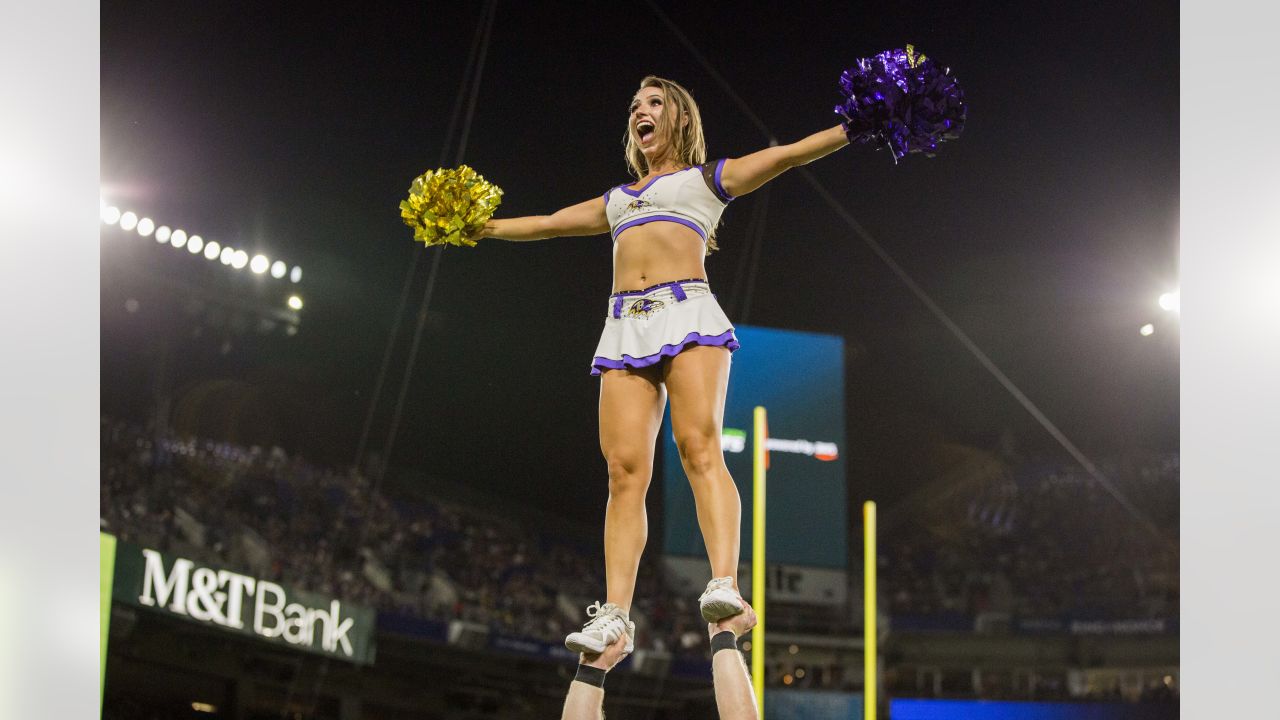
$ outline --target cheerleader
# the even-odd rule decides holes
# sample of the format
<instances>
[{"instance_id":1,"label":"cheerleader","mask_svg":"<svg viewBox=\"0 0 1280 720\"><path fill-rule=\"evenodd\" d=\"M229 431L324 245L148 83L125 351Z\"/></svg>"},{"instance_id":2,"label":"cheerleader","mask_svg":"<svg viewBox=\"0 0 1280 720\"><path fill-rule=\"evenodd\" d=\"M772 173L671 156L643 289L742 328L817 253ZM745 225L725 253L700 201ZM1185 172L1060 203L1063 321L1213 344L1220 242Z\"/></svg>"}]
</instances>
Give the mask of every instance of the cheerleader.
<instances>
[{"instance_id":1,"label":"cheerleader","mask_svg":"<svg viewBox=\"0 0 1280 720\"><path fill-rule=\"evenodd\" d=\"M655 444L668 399L678 453L694 494L699 525L709 556L711 579L699 602L703 618L711 624L745 611L738 585L741 502L722 455L721 434L731 353L739 347L733 327L708 285L703 259L716 248L715 231L724 208L735 198L752 192L790 168L814 161L848 144L845 126L838 125L787 145L777 145L740 157L708 161L699 110L688 90L673 81L651 76L645 78L629 104L625 139L626 159L637 182L619 185L594 198L544 216L490 219L476 237L518 241L610 233L613 245L612 293L605 305L605 327L589 370L600 378L599 439L608 470L609 496L605 512L606 601L587 607L588 623L566 638L566 647L577 653L598 654L625 634L628 654L634 648L635 626L629 617L639 563L648 535L645 499L652 475Z\"/></svg>"}]
</instances>

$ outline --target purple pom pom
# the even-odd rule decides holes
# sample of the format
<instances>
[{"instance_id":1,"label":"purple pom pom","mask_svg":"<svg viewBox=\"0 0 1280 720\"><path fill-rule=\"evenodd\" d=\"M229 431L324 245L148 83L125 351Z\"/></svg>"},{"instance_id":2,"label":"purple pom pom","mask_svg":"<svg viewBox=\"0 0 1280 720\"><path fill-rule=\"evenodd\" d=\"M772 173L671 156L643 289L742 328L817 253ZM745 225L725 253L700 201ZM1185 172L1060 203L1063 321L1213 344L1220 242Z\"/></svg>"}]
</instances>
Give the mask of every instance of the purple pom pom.
<instances>
[{"instance_id":1,"label":"purple pom pom","mask_svg":"<svg viewBox=\"0 0 1280 720\"><path fill-rule=\"evenodd\" d=\"M843 72L840 79L842 102L835 107L835 112L843 117L843 124L851 143L887 144L895 161L909 153L921 152L930 157L936 152L938 143L958 138L965 122L966 108L962 89L948 68L942 68L907 44L905 49L890 50L857 61L857 65Z\"/></svg>"}]
</instances>

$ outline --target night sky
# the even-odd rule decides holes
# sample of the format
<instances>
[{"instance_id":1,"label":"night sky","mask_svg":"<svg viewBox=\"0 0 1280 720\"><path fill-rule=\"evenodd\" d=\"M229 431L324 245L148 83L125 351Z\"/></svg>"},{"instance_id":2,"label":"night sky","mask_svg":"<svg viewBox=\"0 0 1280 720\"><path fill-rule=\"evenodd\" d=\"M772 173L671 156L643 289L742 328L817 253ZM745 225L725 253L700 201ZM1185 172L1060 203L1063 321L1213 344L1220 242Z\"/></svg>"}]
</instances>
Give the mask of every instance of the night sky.
<instances>
[{"instance_id":1,"label":"night sky","mask_svg":"<svg viewBox=\"0 0 1280 720\"><path fill-rule=\"evenodd\" d=\"M849 147L808 166L835 196L1019 387L1087 453L1099 457L1135 448L1178 448L1178 329L1154 300L1178 284L1178 13L1172 2L1004 3L668 3L659 3L783 143L833 125L838 73L856 59L909 43L952 69L965 89L969 118L963 136L931 159L912 155L895 166L885 150ZM405 275L417 247L396 210L412 178L439 163L481 3L306 5L132 2L101 5L101 176L106 201L213 239L303 266L305 309L297 336L193 336L157 279L216 289L232 270L108 227L102 235L102 380L104 413L142 420L154 379L155 340L170 336L175 425L181 430L286 448L335 465L351 462ZM595 436L598 380L587 374L610 284L611 241L603 236L522 243L495 241L445 252L392 463L428 486L433 475L598 522L607 486ZM930 452L946 442L993 450L1012 437L1021 457L1067 458L1054 442L794 171L773 182L748 324L838 334L846 339L851 497L892 500L928 477ZM464 160L507 191L498 217L549 213L628 180L622 149L627 104L645 74L667 76L690 88L702 111L710 158L747 154L767 140L644 2L607 5L500 2ZM757 192L729 205L707 273L730 317L742 324L745 289L738 272ZM429 256L420 264L371 444L380 446L403 368ZM142 299L142 313L124 311L129 297ZM1158 326L1153 338L1137 333L1147 321Z\"/></svg>"}]
</instances>

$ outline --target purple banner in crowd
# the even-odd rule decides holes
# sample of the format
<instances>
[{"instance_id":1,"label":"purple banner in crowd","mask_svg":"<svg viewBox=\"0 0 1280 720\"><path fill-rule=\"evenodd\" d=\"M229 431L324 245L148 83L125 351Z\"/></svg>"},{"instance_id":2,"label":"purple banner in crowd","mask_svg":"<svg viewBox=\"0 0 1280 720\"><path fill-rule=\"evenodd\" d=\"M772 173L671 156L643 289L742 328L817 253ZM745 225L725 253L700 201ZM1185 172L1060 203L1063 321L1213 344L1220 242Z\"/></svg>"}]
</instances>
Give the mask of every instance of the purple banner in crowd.
<instances>
[{"instance_id":1,"label":"purple banner in crowd","mask_svg":"<svg viewBox=\"0 0 1280 720\"><path fill-rule=\"evenodd\" d=\"M893 720L1175 720L1178 716L1178 704L1133 704L1078 702L1029 702L965 700L907 699L892 699L889 705L889 712Z\"/></svg>"}]
</instances>

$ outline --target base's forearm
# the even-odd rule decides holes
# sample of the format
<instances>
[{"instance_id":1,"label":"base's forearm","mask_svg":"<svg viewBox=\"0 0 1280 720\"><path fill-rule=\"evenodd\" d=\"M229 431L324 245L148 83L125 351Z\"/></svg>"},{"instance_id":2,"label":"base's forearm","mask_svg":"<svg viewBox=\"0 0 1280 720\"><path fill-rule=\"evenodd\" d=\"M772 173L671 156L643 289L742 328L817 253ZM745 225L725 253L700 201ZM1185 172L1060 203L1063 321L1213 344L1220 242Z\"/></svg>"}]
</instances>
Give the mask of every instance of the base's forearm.
<instances>
[{"instance_id":1,"label":"base's forearm","mask_svg":"<svg viewBox=\"0 0 1280 720\"><path fill-rule=\"evenodd\" d=\"M757 720L759 716L753 687L741 654L736 650L725 649L715 653L712 659L713 680L717 709L721 720Z\"/></svg>"},{"instance_id":2,"label":"base's forearm","mask_svg":"<svg viewBox=\"0 0 1280 720\"><path fill-rule=\"evenodd\" d=\"M527 216L514 218L490 219L482 232L482 236L511 241L529 241L545 239L553 236L546 225L547 216Z\"/></svg>"},{"instance_id":3,"label":"base's forearm","mask_svg":"<svg viewBox=\"0 0 1280 720\"><path fill-rule=\"evenodd\" d=\"M790 158L792 167L806 164L829 154L850 143L841 124L833 127L813 134L795 143L791 147Z\"/></svg>"},{"instance_id":4,"label":"base's forearm","mask_svg":"<svg viewBox=\"0 0 1280 720\"><path fill-rule=\"evenodd\" d=\"M581 682L575 681L570 684L570 689L566 698L561 720L599 720L602 716L602 707L604 695L604 689Z\"/></svg>"}]
</instances>

